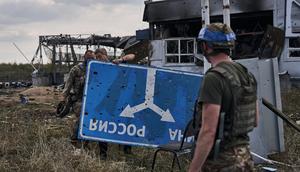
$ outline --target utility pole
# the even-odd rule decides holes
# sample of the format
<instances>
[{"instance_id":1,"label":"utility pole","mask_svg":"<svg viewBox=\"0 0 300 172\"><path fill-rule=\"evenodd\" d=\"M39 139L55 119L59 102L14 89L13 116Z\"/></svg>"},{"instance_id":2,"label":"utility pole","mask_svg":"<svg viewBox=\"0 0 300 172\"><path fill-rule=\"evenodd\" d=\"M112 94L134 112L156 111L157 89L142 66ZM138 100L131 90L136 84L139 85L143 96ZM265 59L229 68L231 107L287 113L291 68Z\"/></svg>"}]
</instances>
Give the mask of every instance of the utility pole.
<instances>
[{"instance_id":1,"label":"utility pole","mask_svg":"<svg viewBox=\"0 0 300 172\"><path fill-rule=\"evenodd\" d=\"M210 15L209 4L209 0L201 0L201 5L202 21L202 28L206 27L209 23L210 25ZM203 58L204 63L204 67L203 72L204 74L211 66L211 64L205 59L207 58Z\"/></svg>"},{"instance_id":2,"label":"utility pole","mask_svg":"<svg viewBox=\"0 0 300 172\"><path fill-rule=\"evenodd\" d=\"M223 0L223 20L224 24L228 24L226 25L230 26L230 1L228 0Z\"/></svg>"},{"instance_id":3,"label":"utility pole","mask_svg":"<svg viewBox=\"0 0 300 172\"><path fill-rule=\"evenodd\" d=\"M201 0L201 4L202 22L202 27L206 27L209 23L210 25L210 19L209 0ZM228 25L229 27L230 25L230 1L228 0L223 0L223 23ZM204 74L211 66L211 65L204 57Z\"/></svg>"},{"instance_id":4,"label":"utility pole","mask_svg":"<svg viewBox=\"0 0 300 172\"><path fill-rule=\"evenodd\" d=\"M21 50L15 43L12 43L15 47L20 53L27 61L32 67L34 70L34 71L38 71L36 68L29 60Z\"/></svg>"}]
</instances>

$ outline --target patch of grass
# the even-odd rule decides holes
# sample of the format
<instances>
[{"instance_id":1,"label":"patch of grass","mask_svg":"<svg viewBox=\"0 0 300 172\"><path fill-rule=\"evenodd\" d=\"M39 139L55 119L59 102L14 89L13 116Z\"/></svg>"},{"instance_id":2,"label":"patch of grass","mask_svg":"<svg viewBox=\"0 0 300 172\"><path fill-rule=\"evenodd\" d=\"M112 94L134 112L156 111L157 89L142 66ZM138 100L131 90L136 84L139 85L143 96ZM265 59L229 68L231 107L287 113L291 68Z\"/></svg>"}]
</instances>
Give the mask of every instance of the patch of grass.
<instances>
[{"instance_id":1,"label":"patch of grass","mask_svg":"<svg viewBox=\"0 0 300 172\"><path fill-rule=\"evenodd\" d=\"M0 137L2 140L0 143L0 172L5 171L9 172L16 171L28 171L67 172L71 171L86 172L113 172L118 171L139 172L150 171L154 149L150 149L141 147L133 147L133 155L125 155L121 150L118 144L109 144L109 152L107 161L100 160L98 144L94 142L89 143L89 149L81 149L80 154L77 154L75 149L70 143L69 137L72 131L71 128L74 118L69 118L59 119L54 116L54 111L53 106L41 104L30 104L26 105L16 104L12 107L5 107L0 110ZM170 171L172 156L169 154L162 154L158 156L157 162L156 171ZM183 161L188 162L186 157ZM185 163L185 169L188 163Z\"/></svg>"},{"instance_id":2,"label":"patch of grass","mask_svg":"<svg viewBox=\"0 0 300 172\"><path fill-rule=\"evenodd\" d=\"M279 166L278 167L278 171L283 171L296 172L300 171L300 133L285 123L284 124L284 132L285 148L285 152L279 153L272 156L272 159L292 165L297 167L291 168L293 167ZM300 90L295 88L294 88L290 90L282 93L282 108L283 112L295 121L300 120L300 113L299 115L300 109Z\"/></svg>"}]
</instances>

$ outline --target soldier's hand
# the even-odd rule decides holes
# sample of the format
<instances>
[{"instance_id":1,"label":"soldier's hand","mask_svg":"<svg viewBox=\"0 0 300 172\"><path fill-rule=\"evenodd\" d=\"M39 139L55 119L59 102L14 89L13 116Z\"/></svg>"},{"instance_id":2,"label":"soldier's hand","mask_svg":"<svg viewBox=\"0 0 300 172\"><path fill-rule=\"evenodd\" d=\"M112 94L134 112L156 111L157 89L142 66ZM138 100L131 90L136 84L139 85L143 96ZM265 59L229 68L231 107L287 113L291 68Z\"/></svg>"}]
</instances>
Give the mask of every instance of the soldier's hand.
<instances>
[{"instance_id":1,"label":"soldier's hand","mask_svg":"<svg viewBox=\"0 0 300 172\"><path fill-rule=\"evenodd\" d=\"M111 62L117 65L121 63L122 61L123 63L123 59L115 59Z\"/></svg>"}]
</instances>

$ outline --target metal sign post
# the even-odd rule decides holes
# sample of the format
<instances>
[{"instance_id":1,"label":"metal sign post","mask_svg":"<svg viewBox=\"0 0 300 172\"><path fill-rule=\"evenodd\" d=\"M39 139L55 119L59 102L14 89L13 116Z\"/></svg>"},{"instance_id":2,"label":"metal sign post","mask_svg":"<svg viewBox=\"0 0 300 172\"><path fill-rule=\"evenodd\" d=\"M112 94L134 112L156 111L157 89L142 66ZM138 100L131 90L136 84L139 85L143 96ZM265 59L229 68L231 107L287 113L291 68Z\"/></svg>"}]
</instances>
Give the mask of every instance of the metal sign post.
<instances>
[{"instance_id":1,"label":"metal sign post","mask_svg":"<svg viewBox=\"0 0 300 172\"><path fill-rule=\"evenodd\" d=\"M228 0L223 0L223 20L224 24L228 24L226 25L230 26L230 1Z\"/></svg>"},{"instance_id":2,"label":"metal sign post","mask_svg":"<svg viewBox=\"0 0 300 172\"><path fill-rule=\"evenodd\" d=\"M208 25L209 23L210 25L210 15L209 4L209 0L201 0L201 4L202 20L202 27L204 27ZM203 58L204 62L204 69L203 73L205 73L211 66L211 64L205 59L207 58Z\"/></svg>"},{"instance_id":3,"label":"metal sign post","mask_svg":"<svg viewBox=\"0 0 300 172\"><path fill-rule=\"evenodd\" d=\"M202 75L191 73L154 68L150 68L139 66L131 66L122 64L118 65L96 61L91 61L88 66L87 74L79 134L81 139L102 141L133 145L155 147L162 144L166 144L172 141L180 141L183 136L184 129L188 121L192 119L194 107L202 80Z\"/></svg>"}]
</instances>

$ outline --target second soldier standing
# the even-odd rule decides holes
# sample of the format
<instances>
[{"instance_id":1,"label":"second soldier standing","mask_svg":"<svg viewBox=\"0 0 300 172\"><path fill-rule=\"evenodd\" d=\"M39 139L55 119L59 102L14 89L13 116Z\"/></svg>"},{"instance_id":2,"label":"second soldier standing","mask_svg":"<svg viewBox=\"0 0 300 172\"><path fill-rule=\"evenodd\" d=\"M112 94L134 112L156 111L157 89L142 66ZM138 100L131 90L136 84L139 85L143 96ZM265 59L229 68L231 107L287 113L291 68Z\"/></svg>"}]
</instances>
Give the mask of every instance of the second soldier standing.
<instances>
[{"instance_id":1,"label":"second soldier standing","mask_svg":"<svg viewBox=\"0 0 300 172\"><path fill-rule=\"evenodd\" d=\"M73 132L71 136L71 142L76 148L80 148L82 146L81 143L82 143L78 138L78 130L79 126L80 114L82 103L83 92L84 88L85 80L86 67L89 60L91 60L95 59L95 55L93 51L91 50L87 50L84 55L84 62L76 65L70 70L68 79L67 79L63 93L64 101L65 101L69 98L71 98L73 103L73 110L76 116L76 121L74 125L73 126Z\"/></svg>"}]
</instances>

